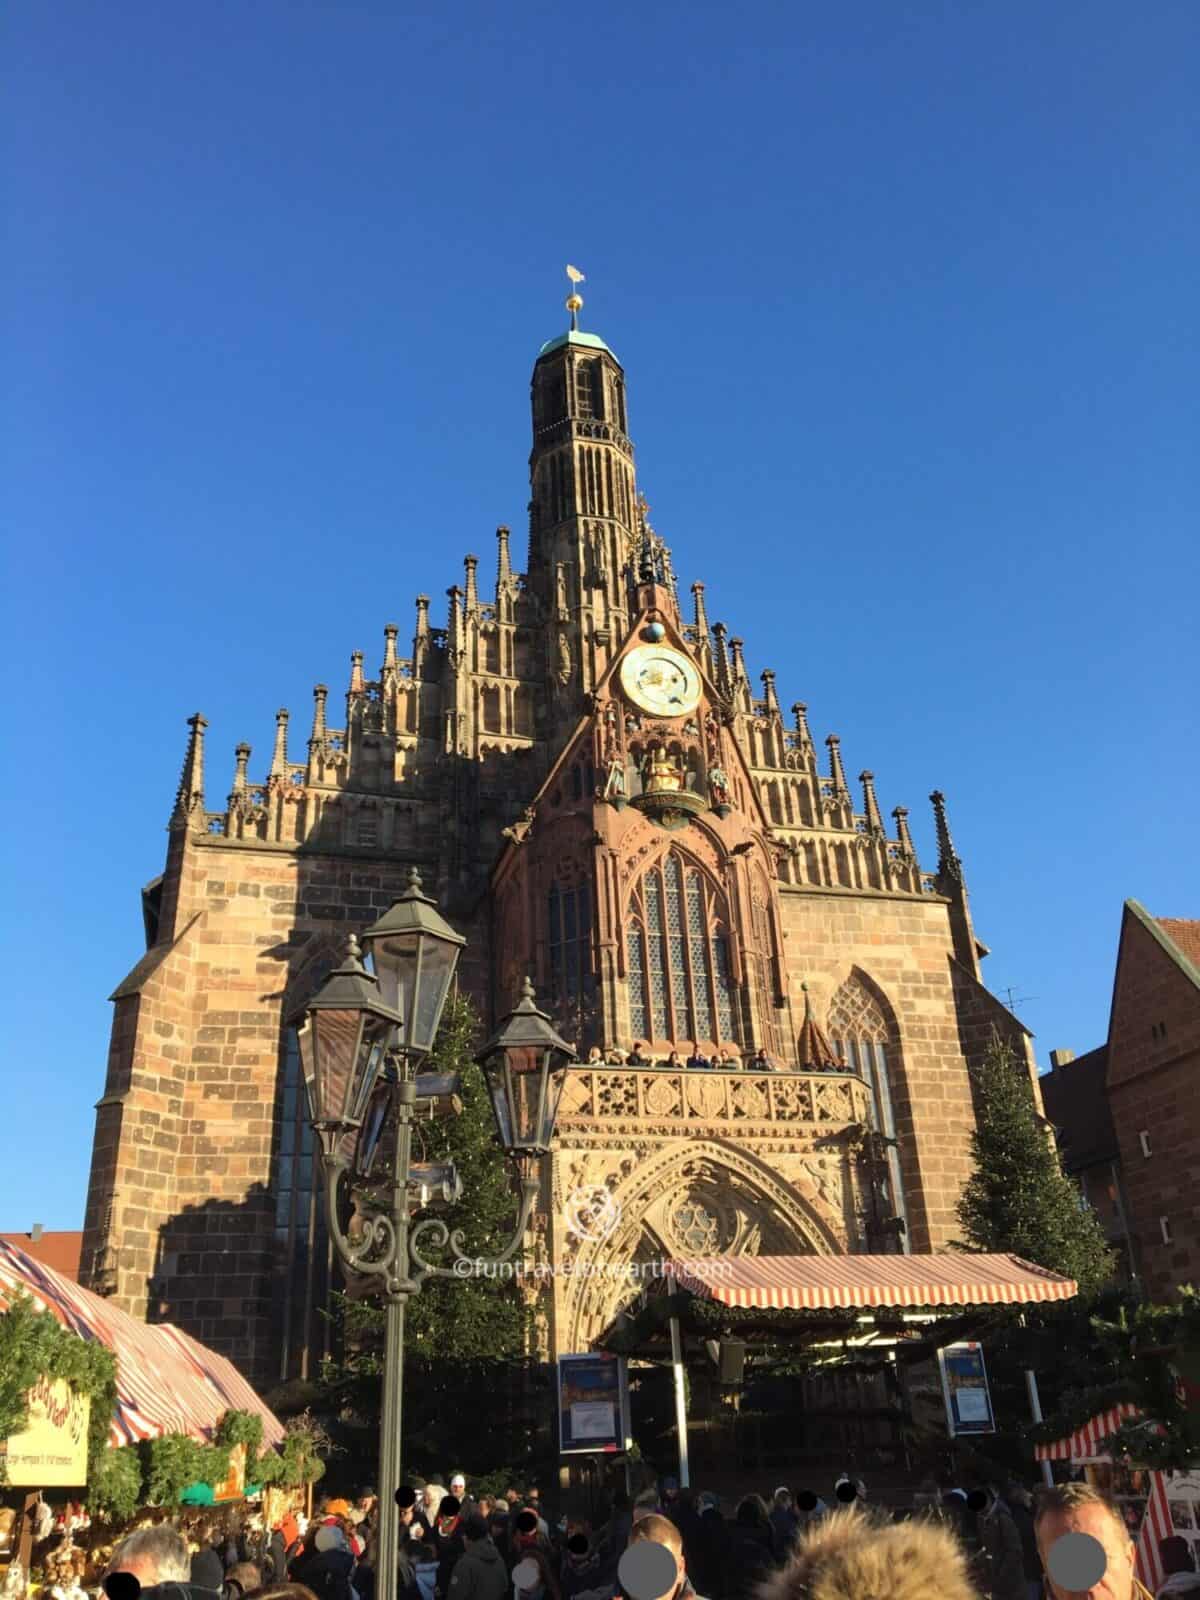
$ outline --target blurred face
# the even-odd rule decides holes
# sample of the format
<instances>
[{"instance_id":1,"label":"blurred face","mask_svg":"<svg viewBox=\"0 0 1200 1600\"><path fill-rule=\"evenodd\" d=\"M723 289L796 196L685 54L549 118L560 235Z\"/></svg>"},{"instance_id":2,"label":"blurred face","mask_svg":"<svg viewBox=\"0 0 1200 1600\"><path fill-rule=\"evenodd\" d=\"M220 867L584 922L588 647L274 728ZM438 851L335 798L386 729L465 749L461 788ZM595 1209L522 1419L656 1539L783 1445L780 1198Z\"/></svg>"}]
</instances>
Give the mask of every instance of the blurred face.
<instances>
[{"instance_id":1,"label":"blurred face","mask_svg":"<svg viewBox=\"0 0 1200 1600\"><path fill-rule=\"evenodd\" d=\"M143 1588L154 1586L158 1583L157 1565L145 1555L117 1559L110 1570L115 1573L128 1573L135 1577Z\"/></svg>"},{"instance_id":2,"label":"blurred face","mask_svg":"<svg viewBox=\"0 0 1200 1600\"><path fill-rule=\"evenodd\" d=\"M432 1488L427 1486L422 1492L422 1501L424 1508L428 1511L432 1511L435 1505L435 1496Z\"/></svg>"},{"instance_id":3,"label":"blurred face","mask_svg":"<svg viewBox=\"0 0 1200 1600\"><path fill-rule=\"evenodd\" d=\"M1065 1512L1052 1512L1045 1515L1037 1525L1037 1542L1043 1565L1047 1568L1046 1587L1055 1600L1131 1600L1134 1593L1134 1547L1126 1529L1118 1524L1102 1505L1082 1505ZM1049 1574L1050 1553L1056 1541L1067 1533L1086 1533L1103 1545L1107 1563L1105 1572L1099 1583L1085 1589L1066 1589L1054 1583Z\"/></svg>"}]
</instances>

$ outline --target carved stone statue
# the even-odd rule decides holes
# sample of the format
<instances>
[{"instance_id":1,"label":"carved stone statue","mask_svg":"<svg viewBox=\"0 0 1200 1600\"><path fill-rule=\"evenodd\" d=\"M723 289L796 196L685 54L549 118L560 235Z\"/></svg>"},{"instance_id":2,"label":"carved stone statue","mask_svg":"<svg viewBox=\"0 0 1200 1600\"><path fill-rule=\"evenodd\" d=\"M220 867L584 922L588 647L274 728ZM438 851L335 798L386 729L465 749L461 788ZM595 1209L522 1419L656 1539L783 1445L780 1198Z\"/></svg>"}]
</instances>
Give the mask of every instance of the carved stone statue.
<instances>
[{"instance_id":1,"label":"carved stone statue","mask_svg":"<svg viewBox=\"0 0 1200 1600\"><path fill-rule=\"evenodd\" d=\"M714 807L727 806L729 802L729 788L728 779L722 767L718 765L712 765L708 771L708 779L711 798Z\"/></svg>"},{"instance_id":2,"label":"carved stone statue","mask_svg":"<svg viewBox=\"0 0 1200 1600\"><path fill-rule=\"evenodd\" d=\"M500 830L502 836L507 838L516 844L521 844L526 840L532 829L535 819L535 809L529 805L518 820L509 826Z\"/></svg>"}]
</instances>

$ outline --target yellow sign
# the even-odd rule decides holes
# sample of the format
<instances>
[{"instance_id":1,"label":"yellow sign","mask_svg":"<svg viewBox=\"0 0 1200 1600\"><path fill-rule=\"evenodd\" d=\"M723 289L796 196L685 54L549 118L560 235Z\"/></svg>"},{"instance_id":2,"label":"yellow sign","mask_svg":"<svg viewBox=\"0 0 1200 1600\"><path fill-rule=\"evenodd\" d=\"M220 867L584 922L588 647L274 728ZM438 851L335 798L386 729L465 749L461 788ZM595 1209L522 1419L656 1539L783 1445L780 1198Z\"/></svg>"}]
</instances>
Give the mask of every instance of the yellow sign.
<instances>
[{"instance_id":1,"label":"yellow sign","mask_svg":"<svg viewBox=\"0 0 1200 1600\"><path fill-rule=\"evenodd\" d=\"M78 1395L65 1380L44 1377L27 1392L28 1427L0 1444L10 1485L26 1487L78 1487L86 1484L90 1397Z\"/></svg>"},{"instance_id":2,"label":"yellow sign","mask_svg":"<svg viewBox=\"0 0 1200 1600\"><path fill-rule=\"evenodd\" d=\"M213 1486L215 1503L241 1498L244 1493L247 1450L245 1444L239 1443L232 1448L230 1454L230 1464L225 1480Z\"/></svg>"}]
</instances>

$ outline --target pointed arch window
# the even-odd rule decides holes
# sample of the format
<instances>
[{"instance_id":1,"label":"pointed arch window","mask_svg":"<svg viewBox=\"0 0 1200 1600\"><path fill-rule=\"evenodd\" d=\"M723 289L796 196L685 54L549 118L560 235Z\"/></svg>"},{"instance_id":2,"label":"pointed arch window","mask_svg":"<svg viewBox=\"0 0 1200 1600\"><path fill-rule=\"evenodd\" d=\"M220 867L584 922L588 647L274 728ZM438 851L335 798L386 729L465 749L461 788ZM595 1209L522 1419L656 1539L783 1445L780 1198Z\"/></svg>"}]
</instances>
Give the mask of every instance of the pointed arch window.
<instances>
[{"instance_id":1,"label":"pointed arch window","mask_svg":"<svg viewBox=\"0 0 1200 1600\"><path fill-rule=\"evenodd\" d=\"M631 1028L635 1039L736 1041L726 913L722 897L705 875L673 850L646 872L632 895L626 931Z\"/></svg>"},{"instance_id":2,"label":"pointed arch window","mask_svg":"<svg viewBox=\"0 0 1200 1600\"><path fill-rule=\"evenodd\" d=\"M878 999L858 977L852 975L834 994L829 1017L829 1035L834 1050L864 1082L869 1090L869 1112L872 1128L890 1140L896 1140L896 1127L892 1100L890 1071L894 1052L894 1033ZM889 1196L898 1215L906 1216L898 1149L893 1145L888 1147Z\"/></svg>"}]
</instances>

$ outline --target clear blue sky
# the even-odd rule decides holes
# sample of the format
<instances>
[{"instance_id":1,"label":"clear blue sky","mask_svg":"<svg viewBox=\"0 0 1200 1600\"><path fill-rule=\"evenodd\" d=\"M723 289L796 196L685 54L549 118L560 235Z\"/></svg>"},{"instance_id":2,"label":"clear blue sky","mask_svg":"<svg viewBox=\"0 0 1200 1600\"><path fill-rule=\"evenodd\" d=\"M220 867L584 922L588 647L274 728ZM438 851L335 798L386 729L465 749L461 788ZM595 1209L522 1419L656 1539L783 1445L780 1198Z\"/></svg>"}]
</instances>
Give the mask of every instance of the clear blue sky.
<instances>
[{"instance_id":1,"label":"clear blue sky","mask_svg":"<svg viewBox=\"0 0 1200 1600\"><path fill-rule=\"evenodd\" d=\"M839 732L849 772L872 766L885 807L907 802L926 862L933 861L928 790L945 788L993 988L1015 987L1040 1052L1103 1040L1122 898L1136 895L1156 914L1200 915L1196 838L1197 284L1200 280L1200 10L1191 0L934 3L504 5L212 0L200 5L17 0L3 15L3 494L7 575L4 1119L0 1228L79 1225L114 988L143 946L138 888L160 871L189 712L208 715L210 805L224 799L240 738L264 773L277 705L292 707L303 746L315 680L343 693L354 647L377 666L387 620L410 637L416 592L442 597L472 550L491 584L496 523L511 523L523 561L529 371L539 344L563 328L566 260L587 272L585 326L601 332L626 364L641 483L685 585L706 578L710 613L745 635L752 669L776 668L782 700L807 699L815 735Z\"/></svg>"}]
</instances>

